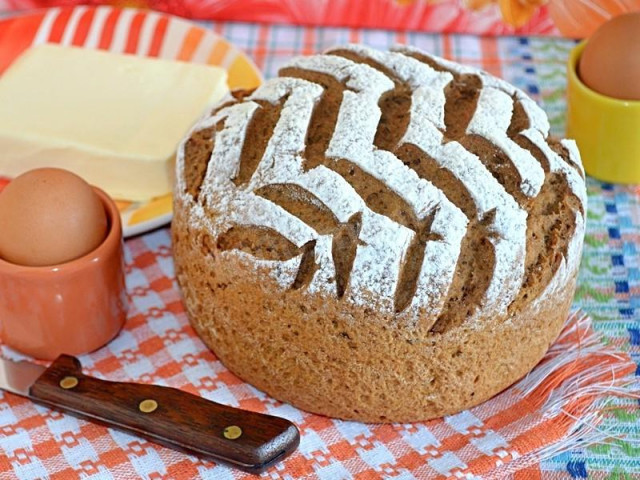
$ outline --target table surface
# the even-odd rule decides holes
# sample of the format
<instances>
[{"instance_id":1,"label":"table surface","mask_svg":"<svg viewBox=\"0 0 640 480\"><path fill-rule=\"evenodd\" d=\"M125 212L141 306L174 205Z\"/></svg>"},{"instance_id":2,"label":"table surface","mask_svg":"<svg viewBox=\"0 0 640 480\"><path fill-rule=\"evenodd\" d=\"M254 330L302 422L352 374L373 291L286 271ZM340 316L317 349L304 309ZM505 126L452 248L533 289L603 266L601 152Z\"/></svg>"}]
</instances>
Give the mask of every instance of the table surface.
<instances>
[{"instance_id":1,"label":"table surface","mask_svg":"<svg viewBox=\"0 0 640 480\"><path fill-rule=\"evenodd\" d=\"M180 307L180 297L174 280L168 228L162 228L126 241L127 286L132 306L127 324L121 334L105 348L81 358L87 372L117 380L133 379L178 387L218 401L239 404L237 391L230 391L223 383L207 382L197 373L205 366L224 376L224 370L194 335ZM511 37L485 38L382 31L238 24L202 23L228 39L252 57L268 78L275 75L279 67L294 55L309 54L340 43L359 42L380 48L396 43L409 43L433 53L486 70L518 86L539 102L549 116L553 133L562 135L564 129L565 87L564 63L574 42L560 39ZM605 341L630 354L637 364L640 360L640 258L636 246L640 240L640 187L607 184L588 178L589 202L587 232L575 303L591 315L595 326ZM615 437L608 443L562 454L544 462L541 467L543 478L640 478L640 404L638 400L612 398L601 428ZM112 469L91 461L101 441L84 424L22 401L11 395L0 393L0 452L12 441L35 442L39 432L57 435L71 447L63 454L69 466L60 478L75 478L80 475L95 478L130 478L131 473L118 471L116 458ZM126 446L125 453L137 456L136 471L141 477L160 478L160 474L145 469L159 453L137 451L141 448L112 432L112 436ZM37 478L46 474L36 452L24 460L24 469L11 473L0 464L0 478ZM228 478L221 469L207 472L207 478ZM5 347L0 347L0 355L14 355ZM204 471L194 470L197 475L206 476ZM29 429L31 438L23 431Z\"/></svg>"}]
</instances>

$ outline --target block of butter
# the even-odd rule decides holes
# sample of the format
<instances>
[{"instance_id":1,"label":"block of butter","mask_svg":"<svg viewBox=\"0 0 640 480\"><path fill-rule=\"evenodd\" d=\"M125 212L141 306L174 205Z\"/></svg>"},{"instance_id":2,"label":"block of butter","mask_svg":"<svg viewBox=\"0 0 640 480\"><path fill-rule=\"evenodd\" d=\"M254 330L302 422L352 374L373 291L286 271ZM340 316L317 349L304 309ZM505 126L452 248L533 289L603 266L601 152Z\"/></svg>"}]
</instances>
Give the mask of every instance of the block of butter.
<instances>
[{"instance_id":1,"label":"block of butter","mask_svg":"<svg viewBox=\"0 0 640 480\"><path fill-rule=\"evenodd\" d=\"M173 167L176 148L182 138L199 117L228 91L225 71L217 67L47 44L30 48L13 63L0 79L0 174L12 177L37 167L50 166L71 170L117 199L142 200L168 193L172 190Z\"/></svg>"}]
</instances>

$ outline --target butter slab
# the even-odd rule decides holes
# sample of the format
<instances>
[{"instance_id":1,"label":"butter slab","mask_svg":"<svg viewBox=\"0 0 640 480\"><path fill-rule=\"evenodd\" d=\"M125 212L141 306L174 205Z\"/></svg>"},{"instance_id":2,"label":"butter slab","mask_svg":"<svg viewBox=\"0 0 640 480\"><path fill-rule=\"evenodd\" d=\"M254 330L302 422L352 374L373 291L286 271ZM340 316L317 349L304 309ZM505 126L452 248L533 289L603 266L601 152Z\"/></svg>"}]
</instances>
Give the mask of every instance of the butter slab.
<instances>
[{"instance_id":1,"label":"butter slab","mask_svg":"<svg viewBox=\"0 0 640 480\"><path fill-rule=\"evenodd\" d=\"M177 145L197 119L227 92L226 70L213 66L119 54L103 51L46 44L31 48L15 61L0 79L0 174L12 177L34 168L49 166L71 170L117 199L143 200L168 193L172 188L173 165Z\"/></svg>"}]
</instances>

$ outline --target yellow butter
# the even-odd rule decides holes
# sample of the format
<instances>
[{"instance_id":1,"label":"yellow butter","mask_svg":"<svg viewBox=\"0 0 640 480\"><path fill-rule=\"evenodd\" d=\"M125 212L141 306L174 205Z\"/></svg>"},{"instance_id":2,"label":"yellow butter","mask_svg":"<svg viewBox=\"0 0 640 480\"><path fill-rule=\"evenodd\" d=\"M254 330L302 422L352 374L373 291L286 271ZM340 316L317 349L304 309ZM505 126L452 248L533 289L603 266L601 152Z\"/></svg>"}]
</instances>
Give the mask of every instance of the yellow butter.
<instances>
[{"instance_id":1,"label":"yellow butter","mask_svg":"<svg viewBox=\"0 0 640 480\"><path fill-rule=\"evenodd\" d=\"M177 145L195 121L227 92L226 72L218 67L112 53L103 51L51 45L41 45L27 50L0 78L0 174L14 176L36 167L51 166L71 170L117 199L142 200L165 194L172 189L173 163Z\"/></svg>"}]
</instances>

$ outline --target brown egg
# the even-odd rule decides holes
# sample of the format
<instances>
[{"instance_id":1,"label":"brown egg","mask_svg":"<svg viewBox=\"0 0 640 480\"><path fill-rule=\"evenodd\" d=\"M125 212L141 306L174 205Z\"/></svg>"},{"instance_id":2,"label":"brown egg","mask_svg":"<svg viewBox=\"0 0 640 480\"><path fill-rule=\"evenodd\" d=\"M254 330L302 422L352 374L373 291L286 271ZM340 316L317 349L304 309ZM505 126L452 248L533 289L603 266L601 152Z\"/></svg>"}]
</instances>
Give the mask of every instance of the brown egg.
<instances>
[{"instance_id":1,"label":"brown egg","mask_svg":"<svg viewBox=\"0 0 640 480\"><path fill-rule=\"evenodd\" d=\"M29 266L43 266L61 264L82 256L95 249L105 239L107 231L107 217L101 201L90 185L80 177L66 170L51 168L42 168L27 172L11 181L0 193L0 258L12 263Z\"/></svg>"},{"instance_id":2,"label":"brown egg","mask_svg":"<svg viewBox=\"0 0 640 480\"><path fill-rule=\"evenodd\" d=\"M619 99L632 100L640 100L640 12L635 12L618 16L605 23L588 39L580 59L578 73L582 81L591 89L603 95Z\"/></svg>"}]
</instances>

